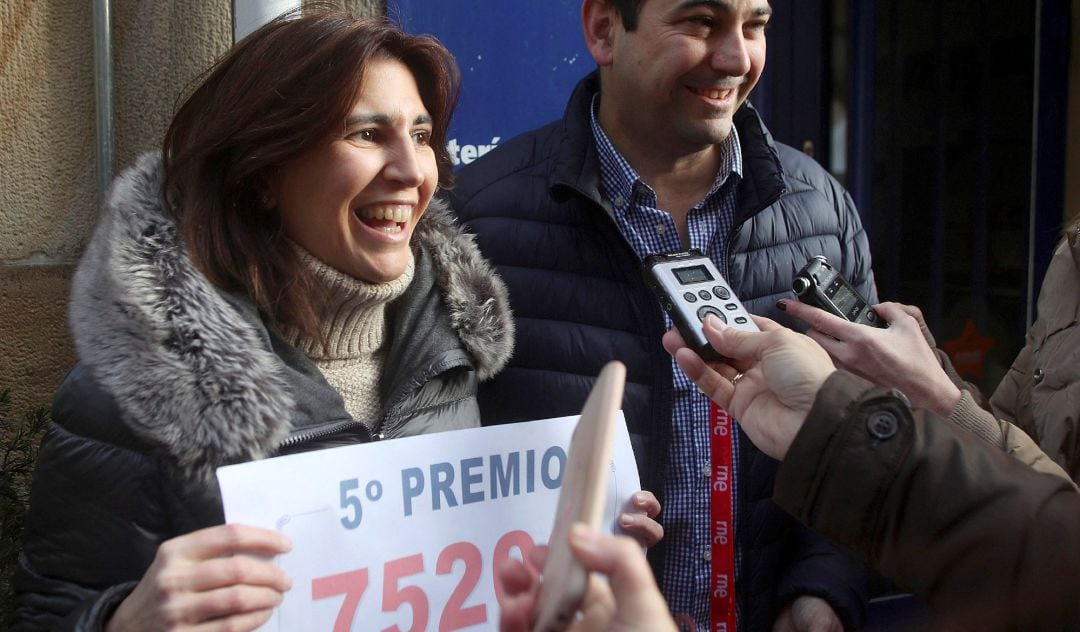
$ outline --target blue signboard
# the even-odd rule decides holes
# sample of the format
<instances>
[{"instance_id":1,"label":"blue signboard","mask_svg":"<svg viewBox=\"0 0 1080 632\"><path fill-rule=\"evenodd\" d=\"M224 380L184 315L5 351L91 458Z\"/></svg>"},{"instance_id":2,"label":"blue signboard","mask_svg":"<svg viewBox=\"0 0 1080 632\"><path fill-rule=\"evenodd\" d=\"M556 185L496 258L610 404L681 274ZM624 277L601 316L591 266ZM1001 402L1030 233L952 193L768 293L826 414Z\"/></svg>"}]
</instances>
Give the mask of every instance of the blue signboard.
<instances>
[{"instance_id":1,"label":"blue signboard","mask_svg":"<svg viewBox=\"0 0 1080 632\"><path fill-rule=\"evenodd\" d=\"M584 44L580 19L580 0L482 0L459 2L448 0L388 0L388 16L410 33L427 33L436 36L456 57L462 76L462 96L450 131L448 144L456 165L467 164L499 144L518 134L562 117L569 95L577 81L594 69L595 65Z\"/></svg>"}]
</instances>

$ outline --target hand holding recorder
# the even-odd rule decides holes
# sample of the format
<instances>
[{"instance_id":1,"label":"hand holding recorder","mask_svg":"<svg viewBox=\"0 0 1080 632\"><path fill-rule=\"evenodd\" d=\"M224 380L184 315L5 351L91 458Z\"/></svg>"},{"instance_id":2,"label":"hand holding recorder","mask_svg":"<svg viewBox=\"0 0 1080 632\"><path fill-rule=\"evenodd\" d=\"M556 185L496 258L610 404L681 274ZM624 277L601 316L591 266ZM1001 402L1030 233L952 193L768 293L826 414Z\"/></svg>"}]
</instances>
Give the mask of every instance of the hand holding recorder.
<instances>
[{"instance_id":1,"label":"hand holding recorder","mask_svg":"<svg viewBox=\"0 0 1080 632\"><path fill-rule=\"evenodd\" d=\"M960 391L944 371L933 349L935 342L918 308L897 303L884 303L873 306L832 267L822 255L810 259L793 280L792 288L801 302L819 309L807 309L803 304L782 300L776 306L811 326L807 334L825 349L840 367L881 386L900 389L909 399L913 407L930 410L947 418L960 399ZM895 331L880 331L892 325Z\"/></svg>"},{"instance_id":2,"label":"hand holding recorder","mask_svg":"<svg viewBox=\"0 0 1080 632\"><path fill-rule=\"evenodd\" d=\"M899 389L908 397L913 407L929 410L944 418L949 416L961 396L959 388L949 379L927 339L927 333L918 308L897 303L880 303L874 307L880 319L890 323L888 329L869 327L850 322L819 309L790 300L780 300L776 306L812 327L806 334L824 348L840 367L881 386Z\"/></svg>"},{"instance_id":3,"label":"hand holding recorder","mask_svg":"<svg viewBox=\"0 0 1080 632\"><path fill-rule=\"evenodd\" d=\"M792 280L792 288L799 300L852 322L875 327L888 328L888 323L881 319L865 298L835 269L830 265L825 257L820 255L811 258Z\"/></svg>"},{"instance_id":4,"label":"hand holding recorder","mask_svg":"<svg viewBox=\"0 0 1080 632\"><path fill-rule=\"evenodd\" d=\"M737 418L746 434L761 451L778 460L782 460L809 412L819 389L835 368L827 353L812 340L769 319L754 316L760 332L741 331L710 318L704 322L704 332L709 342L728 360L708 363L688 347L677 330L669 330L663 337L664 348L677 359L680 367L702 392Z\"/></svg>"},{"instance_id":5,"label":"hand holding recorder","mask_svg":"<svg viewBox=\"0 0 1080 632\"><path fill-rule=\"evenodd\" d=\"M735 328L747 331L758 331L750 315L710 259L697 249L690 249L682 252L651 255L642 262L642 272L646 282L674 323L688 346L704 359L713 361L722 359L706 338L703 331L703 321L710 315Z\"/></svg>"}]
</instances>

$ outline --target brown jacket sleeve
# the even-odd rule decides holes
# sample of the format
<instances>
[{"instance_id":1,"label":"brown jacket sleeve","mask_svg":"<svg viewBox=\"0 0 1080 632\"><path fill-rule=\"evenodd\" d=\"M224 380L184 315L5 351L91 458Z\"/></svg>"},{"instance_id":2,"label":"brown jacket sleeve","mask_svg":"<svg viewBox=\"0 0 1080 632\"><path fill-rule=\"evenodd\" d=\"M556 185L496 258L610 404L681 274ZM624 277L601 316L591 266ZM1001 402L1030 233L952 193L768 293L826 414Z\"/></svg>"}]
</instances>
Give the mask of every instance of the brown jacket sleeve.
<instances>
[{"instance_id":1,"label":"brown jacket sleeve","mask_svg":"<svg viewBox=\"0 0 1080 632\"><path fill-rule=\"evenodd\" d=\"M940 419L912 411L900 397L839 371L827 381L777 474L775 498L780 505L814 529L848 547L877 570L918 595L948 624L956 623L973 630L1047 630L1080 629L1080 495L1066 480L1040 473Z\"/></svg>"}]
</instances>

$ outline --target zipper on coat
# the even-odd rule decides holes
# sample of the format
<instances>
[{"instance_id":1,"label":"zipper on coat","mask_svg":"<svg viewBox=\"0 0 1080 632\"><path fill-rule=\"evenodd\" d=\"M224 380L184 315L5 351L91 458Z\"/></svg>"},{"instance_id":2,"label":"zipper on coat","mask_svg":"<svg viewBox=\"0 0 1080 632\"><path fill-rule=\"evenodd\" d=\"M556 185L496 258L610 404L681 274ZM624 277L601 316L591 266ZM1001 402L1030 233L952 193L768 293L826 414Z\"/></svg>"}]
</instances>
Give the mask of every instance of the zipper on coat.
<instances>
[{"instance_id":1,"label":"zipper on coat","mask_svg":"<svg viewBox=\"0 0 1080 632\"><path fill-rule=\"evenodd\" d=\"M329 437L346 431L356 427L364 427L361 423L350 419L350 420L338 422L320 428L298 433L287 438L278 446L278 451L304 443ZM372 440L383 439L382 433L369 433Z\"/></svg>"}]
</instances>

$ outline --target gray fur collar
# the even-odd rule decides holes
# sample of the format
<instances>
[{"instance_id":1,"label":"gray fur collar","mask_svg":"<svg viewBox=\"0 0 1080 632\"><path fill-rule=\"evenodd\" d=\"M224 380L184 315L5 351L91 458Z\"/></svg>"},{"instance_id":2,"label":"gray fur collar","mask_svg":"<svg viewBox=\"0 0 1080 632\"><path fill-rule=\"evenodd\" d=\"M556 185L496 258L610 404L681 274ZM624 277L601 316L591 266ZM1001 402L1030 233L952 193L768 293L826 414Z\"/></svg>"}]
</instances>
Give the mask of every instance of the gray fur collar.
<instances>
[{"instance_id":1,"label":"gray fur collar","mask_svg":"<svg viewBox=\"0 0 1080 632\"><path fill-rule=\"evenodd\" d=\"M281 359L271 351L266 330L249 305L216 289L190 262L175 223L161 206L161 155L155 152L144 155L112 183L104 212L74 275L69 319L80 361L87 365L99 386L115 399L125 423L137 435L169 453L181 471L196 478L209 478L218 465L260 458L274 449L287 435L294 403L284 379ZM482 380L491 377L505 365L513 349L513 324L506 289L476 248L473 237L461 231L444 203L433 201L414 232L414 243L421 243L432 255L439 273L438 283L456 329Z\"/></svg>"}]
</instances>

